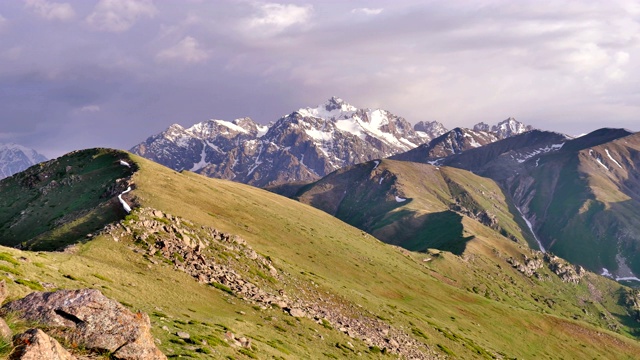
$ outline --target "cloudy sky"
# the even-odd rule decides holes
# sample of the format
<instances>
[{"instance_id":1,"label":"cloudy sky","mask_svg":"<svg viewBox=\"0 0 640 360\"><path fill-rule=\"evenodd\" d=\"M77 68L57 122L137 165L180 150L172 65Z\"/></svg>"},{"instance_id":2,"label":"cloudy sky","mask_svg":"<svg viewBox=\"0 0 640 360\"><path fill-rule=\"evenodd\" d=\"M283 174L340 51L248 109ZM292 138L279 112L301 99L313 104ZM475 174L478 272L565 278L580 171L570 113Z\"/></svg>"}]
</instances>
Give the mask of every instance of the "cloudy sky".
<instances>
[{"instance_id":1,"label":"cloudy sky","mask_svg":"<svg viewBox=\"0 0 640 360\"><path fill-rule=\"evenodd\" d=\"M53 157L75 149L102 146L127 149L176 122L186 126L212 118L231 120L246 115L264 124L301 107L316 106L335 94L358 107L384 108L413 122L438 120L450 128L484 122L495 123L510 116L539 128L577 135L606 125L640 131L640 6L637 1L514 1L336 0L276 2L245 0L107 0L91 1L13 0L0 2L0 143L17 142Z\"/></svg>"}]
</instances>

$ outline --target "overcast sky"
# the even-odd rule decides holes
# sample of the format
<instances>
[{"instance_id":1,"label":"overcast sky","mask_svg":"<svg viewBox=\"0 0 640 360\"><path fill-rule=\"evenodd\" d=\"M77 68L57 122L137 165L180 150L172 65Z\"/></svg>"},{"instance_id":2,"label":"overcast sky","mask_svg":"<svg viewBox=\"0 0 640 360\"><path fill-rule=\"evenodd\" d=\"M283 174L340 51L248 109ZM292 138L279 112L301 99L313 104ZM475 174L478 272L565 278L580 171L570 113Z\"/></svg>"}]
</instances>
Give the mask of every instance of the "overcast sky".
<instances>
[{"instance_id":1,"label":"overcast sky","mask_svg":"<svg viewBox=\"0 0 640 360\"><path fill-rule=\"evenodd\" d=\"M493 124L510 116L535 127L575 135L606 126L640 130L640 3L636 1L442 1L406 0L378 1L336 0L283 2L204 0L111 0L89 1L9 0L0 2L0 143L13 142L32 147L52 158L72 150L100 146L127 149L176 122L186 126L212 118L231 120L246 115L263 124L302 107L319 105L334 94L359 107L384 108L412 122L438 120L449 128L472 125L481 121Z\"/></svg>"}]
</instances>

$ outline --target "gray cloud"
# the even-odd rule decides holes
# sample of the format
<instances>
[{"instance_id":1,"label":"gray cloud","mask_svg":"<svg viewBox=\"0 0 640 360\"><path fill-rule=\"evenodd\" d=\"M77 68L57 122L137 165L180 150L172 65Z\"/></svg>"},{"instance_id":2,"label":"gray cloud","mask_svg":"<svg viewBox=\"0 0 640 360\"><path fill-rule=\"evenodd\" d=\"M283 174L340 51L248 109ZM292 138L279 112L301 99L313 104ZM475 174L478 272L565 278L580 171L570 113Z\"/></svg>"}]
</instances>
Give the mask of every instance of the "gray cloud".
<instances>
[{"instance_id":1,"label":"gray cloud","mask_svg":"<svg viewBox=\"0 0 640 360\"><path fill-rule=\"evenodd\" d=\"M75 17L75 12L70 3L62 3L52 2L45 0L24 0L25 6L39 16L47 20L70 21Z\"/></svg>"},{"instance_id":2,"label":"gray cloud","mask_svg":"<svg viewBox=\"0 0 640 360\"><path fill-rule=\"evenodd\" d=\"M511 116L540 128L576 134L604 126L638 129L640 71L633 65L640 54L640 8L632 1L593 1L574 3L523 1L442 2L438 1L370 1L363 7L342 1L272 2L248 1L182 2L103 0L94 2L30 0L24 3L4 2L0 5L0 94L0 141L15 141L55 156L77 148L104 146L127 148L173 123L190 124L212 118L231 119L248 115L265 124L301 106L314 106L335 94L360 107L383 107L412 121L439 120L449 127L470 126L479 121L495 122ZM63 12L50 10L64 5L74 16L44 15Z\"/></svg>"}]
</instances>

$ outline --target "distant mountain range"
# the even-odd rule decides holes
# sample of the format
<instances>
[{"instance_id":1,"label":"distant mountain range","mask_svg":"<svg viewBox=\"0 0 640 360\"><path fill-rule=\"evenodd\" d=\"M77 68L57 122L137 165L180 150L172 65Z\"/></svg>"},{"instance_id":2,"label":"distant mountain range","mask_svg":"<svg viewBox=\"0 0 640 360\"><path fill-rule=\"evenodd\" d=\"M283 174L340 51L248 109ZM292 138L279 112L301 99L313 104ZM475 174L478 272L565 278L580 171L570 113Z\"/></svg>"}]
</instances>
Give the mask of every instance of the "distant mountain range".
<instances>
[{"instance_id":1,"label":"distant mountain range","mask_svg":"<svg viewBox=\"0 0 640 360\"><path fill-rule=\"evenodd\" d=\"M316 180L340 168L376 159L388 157L432 144L431 156L442 157L486 144L527 131L532 128L510 118L492 127L482 123L475 126L487 130L456 129L449 131L439 122L419 122L413 126L408 121L385 110L355 107L336 97L332 97L325 103L313 108L302 108L283 117L268 126L259 125L249 118L237 119L233 121L214 120L198 123L188 128L175 124L163 132L150 137L144 142L132 148L132 152L177 170L190 170L210 177L226 179L261 187L292 183L304 183Z\"/></svg>"},{"instance_id":2,"label":"distant mountain range","mask_svg":"<svg viewBox=\"0 0 640 360\"><path fill-rule=\"evenodd\" d=\"M9 143L11 144L0 144L0 179L11 176L26 169L31 166L47 160L47 158L34 150L20 145Z\"/></svg>"}]
</instances>

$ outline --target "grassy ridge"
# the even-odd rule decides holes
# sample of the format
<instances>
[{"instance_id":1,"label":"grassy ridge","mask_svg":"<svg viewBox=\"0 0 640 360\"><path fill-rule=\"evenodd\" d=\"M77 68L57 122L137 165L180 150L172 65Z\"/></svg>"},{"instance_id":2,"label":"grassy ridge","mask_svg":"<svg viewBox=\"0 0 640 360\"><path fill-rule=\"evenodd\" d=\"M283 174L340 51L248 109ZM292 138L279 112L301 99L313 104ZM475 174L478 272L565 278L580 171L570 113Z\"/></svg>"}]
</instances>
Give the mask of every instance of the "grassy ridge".
<instances>
[{"instance_id":1,"label":"grassy ridge","mask_svg":"<svg viewBox=\"0 0 640 360\"><path fill-rule=\"evenodd\" d=\"M116 151L104 149L95 149L81 152L37 165L24 172L15 175L0 182L0 192L12 195L0 197L0 237L4 245L13 246L20 245L24 248L43 250L59 249L124 216L122 209L117 200L113 198L112 190L117 180L131 175L131 169L121 165L118 160L128 155Z\"/></svg>"}]
</instances>

